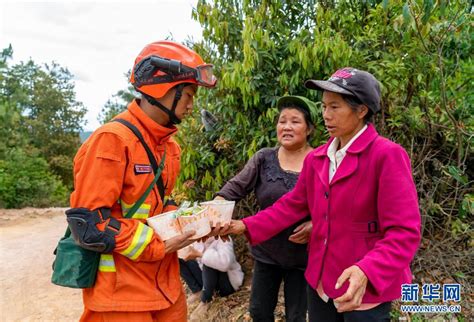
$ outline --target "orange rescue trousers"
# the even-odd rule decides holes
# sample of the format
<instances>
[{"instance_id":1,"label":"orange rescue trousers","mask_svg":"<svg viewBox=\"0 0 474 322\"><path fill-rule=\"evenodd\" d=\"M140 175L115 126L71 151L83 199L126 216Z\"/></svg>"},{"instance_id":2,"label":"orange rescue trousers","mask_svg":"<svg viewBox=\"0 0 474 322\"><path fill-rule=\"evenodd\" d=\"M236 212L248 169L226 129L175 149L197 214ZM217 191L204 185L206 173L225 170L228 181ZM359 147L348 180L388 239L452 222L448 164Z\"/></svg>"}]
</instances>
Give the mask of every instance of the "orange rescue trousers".
<instances>
[{"instance_id":1,"label":"orange rescue trousers","mask_svg":"<svg viewBox=\"0 0 474 322\"><path fill-rule=\"evenodd\" d=\"M186 298L184 292L181 292L181 294L175 303L170 306L169 308L157 311L129 312L102 312L92 311L86 308L85 308L79 322L154 322L187 322L187 311Z\"/></svg>"}]
</instances>

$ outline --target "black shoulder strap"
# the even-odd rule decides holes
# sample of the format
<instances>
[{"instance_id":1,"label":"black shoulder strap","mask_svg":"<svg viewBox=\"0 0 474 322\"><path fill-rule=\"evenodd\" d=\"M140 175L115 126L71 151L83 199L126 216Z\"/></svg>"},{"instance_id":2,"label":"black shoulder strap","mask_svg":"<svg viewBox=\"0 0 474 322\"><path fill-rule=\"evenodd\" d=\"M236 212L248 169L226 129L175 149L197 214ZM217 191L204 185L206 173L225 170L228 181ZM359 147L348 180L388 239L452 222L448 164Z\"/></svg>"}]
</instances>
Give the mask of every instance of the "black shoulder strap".
<instances>
[{"instance_id":1,"label":"black shoulder strap","mask_svg":"<svg viewBox=\"0 0 474 322\"><path fill-rule=\"evenodd\" d=\"M151 150L147 144L146 143L140 131L132 124L124 119L117 118L113 120L111 120L120 123L124 125L130 129L137 137L140 141L145 149L152 167L154 174L156 175L158 168L158 164ZM159 193L163 203L164 204L165 193L165 189L163 181L162 176L160 176L157 182Z\"/></svg>"}]
</instances>

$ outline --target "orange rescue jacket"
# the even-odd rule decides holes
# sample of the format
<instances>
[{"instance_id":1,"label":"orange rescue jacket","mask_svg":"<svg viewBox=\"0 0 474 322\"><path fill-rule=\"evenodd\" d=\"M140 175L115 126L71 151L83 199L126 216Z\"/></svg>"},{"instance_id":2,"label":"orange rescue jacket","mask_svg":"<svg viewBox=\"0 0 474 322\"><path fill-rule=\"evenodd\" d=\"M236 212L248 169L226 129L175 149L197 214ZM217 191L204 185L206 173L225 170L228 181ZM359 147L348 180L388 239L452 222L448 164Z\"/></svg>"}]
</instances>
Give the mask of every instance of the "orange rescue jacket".
<instances>
[{"instance_id":1,"label":"orange rescue jacket","mask_svg":"<svg viewBox=\"0 0 474 322\"><path fill-rule=\"evenodd\" d=\"M83 290L84 307L94 311L148 311L165 309L177 300L182 290L179 271L179 265L176 253L165 255L164 244L151 228L146 225L146 218L171 210L171 207L164 208L156 185L145 201L131 219L123 218L123 214L139 199L154 178L150 163L144 148L132 131L118 122L110 122L97 129L80 148L74 159L74 190L69 201L73 208L83 207L91 210L102 207L111 208L112 216L121 222L120 232L116 236L116 247L111 254L102 254L95 286ZM175 184L180 169L180 147L171 137L178 130L174 126L170 128L161 126L148 117L140 108L137 101L133 101L126 111L116 116L130 122L139 129L159 163L166 148L166 158L162 176L165 187L165 195L169 196Z\"/></svg>"}]
</instances>

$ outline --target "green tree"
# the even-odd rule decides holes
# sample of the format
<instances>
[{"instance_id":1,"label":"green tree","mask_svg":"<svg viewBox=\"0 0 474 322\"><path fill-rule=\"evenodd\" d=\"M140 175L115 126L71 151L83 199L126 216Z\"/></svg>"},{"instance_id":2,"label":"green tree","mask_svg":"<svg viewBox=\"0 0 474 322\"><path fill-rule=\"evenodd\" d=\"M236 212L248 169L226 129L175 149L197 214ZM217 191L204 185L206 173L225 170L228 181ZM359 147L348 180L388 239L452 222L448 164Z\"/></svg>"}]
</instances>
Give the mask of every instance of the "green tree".
<instances>
[{"instance_id":1,"label":"green tree","mask_svg":"<svg viewBox=\"0 0 474 322\"><path fill-rule=\"evenodd\" d=\"M107 123L109 121L114 117L126 109L128 105L135 97L137 95L133 88L133 86L129 86L126 90L120 90L109 99L105 104L101 110L98 120L101 124ZM129 77L126 75L128 80Z\"/></svg>"},{"instance_id":2,"label":"green tree","mask_svg":"<svg viewBox=\"0 0 474 322\"><path fill-rule=\"evenodd\" d=\"M471 6L469 1L450 2L449 6L443 1L300 1L296 2L274 1L210 1L200 0L193 16L203 25L203 41L195 44L195 49L216 66L219 81L217 90L200 92L198 104L216 114L225 125L217 141L209 142L200 122L192 120L184 124L180 137L184 149L183 164L191 164L183 169L181 180L198 180L193 190L186 191L191 197L204 198L199 189L209 197L258 149L275 143L274 127L275 115L274 105L279 96L289 93L307 95L318 101L317 93L304 89L303 84L307 78L327 78L333 71L344 66L352 66L371 71L383 84L383 113L375 120L382 133L405 146L411 155L423 200L433 200L432 192L438 193L426 179L427 171L420 173L419 166L437 169L434 173L449 186L459 182L457 197L448 202L441 200L446 191L441 190L434 200L437 206L422 209L427 212L434 210L440 218L455 216L459 206L467 187L455 178L472 177L472 170L469 166L473 127L472 60ZM313 143L318 144L327 139L321 123Z\"/></svg>"},{"instance_id":3,"label":"green tree","mask_svg":"<svg viewBox=\"0 0 474 322\"><path fill-rule=\"evenodd\" d=\"M28 206L43 207L60 206L64 206L66 203L68 191L59 178L51 173L47 161L43 158L33 151L27 151L20 148L13 148L8 150L4 157L0 161L0 208L20 208Z\"/></svg>"},{"instance_id":4,"label":"green tree","mask_svg":"<svg viewBox=\"0 0 474 322\"><path fill-rule=\"evenodd\" d=\"M10 66L9 62L14 52L10 45L0 53L0 120L2 124L0 131L0 187L0 207L15 208L27 206L50 206L66 204L68 189L72 189L72 159L79 145L79 133L85 112L82 103L76 101L72 74L67 70L54 63L41 67L31 60Z\"/></svg>"},{"instance_id":5,"label":"green tree","mask_svg":"<svg viewBox=\"0 0 474 322\"><path fill-rule=\"evenodd\" d=\"M12 123L9 139L21 137L24 144L36 148L42 157L47 160L52 171L59 176L67 186L72 187L72 159L79 145L79 133L82 127L86 110L81 102L76 101L73 79L73 75L66 69L53 62L49 65L39 66L31 60L11 66L6 65L7 58L12 56L11 46L9 50L5 50L2 55L0 101L2 105L0 113ZM17 142L7 143L16 147Z\"/></svg>"},{"instance_id":6,"label":"green tree","mask_svg":"<svg viewBox=\"0 0 474 322\"><path fill-rule=\"evenodd\" d=\"M374 1L310 1L245 0L241 1L199 0L193 15L203 27L203 41L194 44L194 48L209 62L214 63L219 81L216 90L200 91L196 104L214 113L220 120L220 129L212 133L205 132L201 123L196 118L184 122L178 135L183 149L181 175L178 183L179 197L196 200L209 199L259 148L275 145L275 102L278 97L285 94L300 94L319 100L315 91L307 91L303 86L305 79L327 79L332 72L342 67L350 66L370 71L382 82L382 112L375 120L379 132L404 146L410 155L423 218L424 235L427 240L441 240L417 258L417 270L440 268L439 257L428 260L430 252L442 254L458 249L455 260L443 262L445 273L456 277L462 284L462 272L471 272L465 252L472 246L474 234L472 224L473 206L473 155L474 111L472 29L472 4L468 0L450 1L416 0ZM314 136L313 144L317 145L328 139L321 121Z\"/></svg>"},{"instance_id":7,"label":"green tree","mask_svg":"<svg viewBox=\"0 0 474 322\"><path fill-rule=\"evenodd\" d=\"M12 99L5 95L0 95L0 121L3 126L0 129L0 136L3 140L0 140L0 159L4 159L8 149L14 147L22 147L26 145L26 136L21 125L21 117L20 110ZM8 67L7 61L12 57L13 50L11 45L3 50L0 55L0 84L5 84L6 79L5 75L7 71Z\"/></svg>"}]
</instances>

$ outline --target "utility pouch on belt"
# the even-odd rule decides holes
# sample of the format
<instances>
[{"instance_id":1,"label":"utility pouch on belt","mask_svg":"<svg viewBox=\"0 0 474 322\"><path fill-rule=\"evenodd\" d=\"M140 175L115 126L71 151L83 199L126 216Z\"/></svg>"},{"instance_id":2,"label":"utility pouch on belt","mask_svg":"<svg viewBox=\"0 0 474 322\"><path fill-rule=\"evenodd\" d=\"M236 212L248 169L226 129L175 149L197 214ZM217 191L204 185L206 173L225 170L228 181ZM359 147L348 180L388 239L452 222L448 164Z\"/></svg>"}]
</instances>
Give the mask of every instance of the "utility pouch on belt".
<instances>
[{"instance_id":1,"label":"utility pouch on belt","mask_svg":"<svg viewBox=\"0 0 474 322\"><path fill-rule=\"evenodd\" d=\"M94 285L100 260L101 253L85 249L77 245L71 235L71 231L68 227L65 234L59 242L54 252L56 256L53 265L52 283L61 286L76 288L86 288L91 287Z\"/></svg>"},{"instance_id":2,"label":"utility pouch on belt","mask_svg":"<svg viewBox=\"0 0 474 322\"><path fill-rule=\"evenodd\" d=\"M94 211L84 208L73 208L66 211L68 227L64 236L59 242L57 247L54 252L56 258L53 264L53 269L52 282L57 285L75 288L88 288L94 285L99 264L101 253L107 253L112 251L115 247L115 235L120 231L120 222L116 219L110 216L110 209L106 208L98 209ZM100 231L95 225L104 222L109 219L104 231Z\"/></svg>"},{"instance_id":3,"label":"utility pouch on belt","mask_svg":"<svg viewBox=\"0 0 474 322\"><path fill-rule=\"evenodd\" d=\"M59 242L54 252L56 256L53 266L52 283L62 286L74 288L88 288L94 285L99 265L101 253L107 253L112 251L115 247L115 235L120 231L120 222L114 218L110 216L110 209L104 208L97 209L92 211L85 208L73 208L66 211L68 227L64 236ZM131 218L139 208L147 197L155 185L157 184L161 195L163 185L161 175L164 165L166 155L166 151L161 160L160 165L156 167L155 177L147 189L135 204L124 216L126 218ZM119 122L127 126L137 135L144 146L145 150L150 151L137 129L128 122L124 121ZM100 231L97 227L96 224L105 222L108 218L109 220L104 231ZM157 160L153 160L155 164Z\"/></svg>"}]
</instances>

